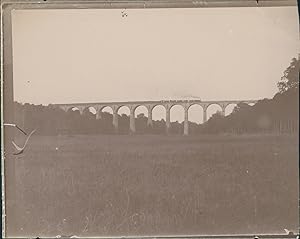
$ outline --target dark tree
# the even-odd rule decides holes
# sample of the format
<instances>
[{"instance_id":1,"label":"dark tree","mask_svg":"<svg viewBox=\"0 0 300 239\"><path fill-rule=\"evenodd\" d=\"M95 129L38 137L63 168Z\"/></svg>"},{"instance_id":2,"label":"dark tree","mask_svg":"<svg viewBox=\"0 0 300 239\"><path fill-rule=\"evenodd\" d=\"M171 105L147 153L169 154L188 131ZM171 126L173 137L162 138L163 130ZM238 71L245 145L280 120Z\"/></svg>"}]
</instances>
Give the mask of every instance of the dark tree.
<instances>
[{"instance_id":1,"label":"dark tree","mask_svg":"<svg viewBox=\"0 0 300 239\"><path fill-rule=\"evenodd\" d=\"M280 93L282 93L288 91L289 89L293 89L298 90L299 82L299 59L293 58L291 62L289 67L284 71L284 75L281 78L277 85Z\"/></svg>"}]
</instances>

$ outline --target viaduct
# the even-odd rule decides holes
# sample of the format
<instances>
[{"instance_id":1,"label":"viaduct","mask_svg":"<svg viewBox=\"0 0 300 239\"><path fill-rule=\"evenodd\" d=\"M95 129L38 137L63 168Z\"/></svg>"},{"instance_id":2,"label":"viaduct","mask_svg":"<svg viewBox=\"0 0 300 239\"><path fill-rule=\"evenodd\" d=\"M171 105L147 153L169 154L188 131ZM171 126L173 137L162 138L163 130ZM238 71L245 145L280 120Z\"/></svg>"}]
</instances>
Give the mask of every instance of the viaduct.
<instances>
[{"instance_id":1,"label":"viaduct","mask_svg":"<svg viewBox=\"0 0 300 239\"><path fill-rule=\"evenodd\" d=\"M184 110L184 135L189 135L188 122L188 110L190 106L195 105L200 105L203 109L203 122L207 122L207 109L210 105L215 104L220 106L222 110L222 114L225 115L225 110L228 105L233 104L245 103L248 104L255 104L258 100L240 100L242 101L235 100L213 101L191 100L162 100L160 101L143 101L121 102L110 102L88 103L82 103L60 104L55 104L53 105L62 109L67 112L75 108L77 108L81 114L86 110L92 107L96 110L96 117L98 120L101 116L102 109L106 107L110 107L113 112L113 125L117 133L118 131L118 111L120 107L127 106L130 110L130 132L135 134L135 111L137 107L141 106L145 106L148 111L148 120L147 124L150 126L153 126L152 117L152 111L154 107L160 105L164 106L166 113L166 131L168 132L170 128L170 111L173 106L178 105L182 106Z\"/></svg>"}]
</instances>

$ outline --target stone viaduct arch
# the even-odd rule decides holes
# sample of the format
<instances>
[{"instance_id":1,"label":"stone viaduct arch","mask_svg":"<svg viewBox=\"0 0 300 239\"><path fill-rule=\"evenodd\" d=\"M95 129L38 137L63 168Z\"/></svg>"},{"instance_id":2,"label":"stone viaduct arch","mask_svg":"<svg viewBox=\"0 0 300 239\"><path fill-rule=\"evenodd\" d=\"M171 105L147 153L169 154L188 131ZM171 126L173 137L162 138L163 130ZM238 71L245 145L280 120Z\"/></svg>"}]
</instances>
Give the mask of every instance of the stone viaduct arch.
<instances>
[{"instance_id":1,"label":"stone viaduct arch","mask_svg":"<svg viewBox=\"0 0 300 239\"><path fill-rule=\"evenodd\" d=\"M225 110L228 105L233 104L245 103L250 104L255 104L258 100L242 100L240 101L236 100L212 101L190 100L163 100L159 101L142 101L124 102L84 103L60 104L55 104L55 106L60 108L67 112L73 108L78 108L81 115L87 108L92 107L97 111L96 117L98 120L101 116L102 108L109 107L112 109L113 115L113 125L116 133L118 130L118 110L123 106L129 107L130 113L130 131L133 135L136 131L135 126L135 111L137 107L141 106L145 106L148 111L148 117L147 126L153 126L152 117L152 111L155 106L162 105L166 110L166 132L168 133L170 129L170 111L173 106L178 105L182 106L184 110L184 135L189 135L188 114L188 110L191 106L196 104L201 106L203 110L203 123L207 122L207 109L210 105L215 104L219 105L222 110L222 114L225 115Z\"/></svg>"},{"instance_id":2,"label":"stone viaduct arch","mask_svg":"<svg viewBox=\"0 0 300 239\"><path fill-rule=\"evenodd\" d=\"M196 110L197 114L197 115L201 113L202 116L200 120L200 116L196 117L198 118L197 123L201 124L204 123L203 120L203 107L198 104L191 104L188 108L188 116L190 119L190 115L196 114L195 113Z\"/></svg>"}]
</instances>

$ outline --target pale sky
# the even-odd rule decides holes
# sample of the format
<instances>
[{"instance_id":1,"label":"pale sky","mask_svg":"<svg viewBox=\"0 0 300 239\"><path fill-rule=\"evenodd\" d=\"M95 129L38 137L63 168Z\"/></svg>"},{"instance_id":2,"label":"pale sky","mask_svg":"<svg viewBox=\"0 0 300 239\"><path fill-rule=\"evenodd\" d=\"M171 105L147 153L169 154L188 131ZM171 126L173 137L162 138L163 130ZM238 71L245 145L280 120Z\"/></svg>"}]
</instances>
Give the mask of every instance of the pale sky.
<instances>
[{"instance_id":1,"label":"pale sky","mask_svg":"<svg viewBox=\"0 0 300 239\"><path fill-rule=\"evenodd\" d=\"M14 10L12 15L13 29L14 99L19 102L27 102L37 104L86 102L182 99L198 96L203 100L233 100L271 98L277 91L277 83L293 57L297 57L299 50L299 33L297 7L281 7L267 8L248 8L150 9L126 9L127 17L122 17L122 9L106 10L97 9L89 10ZM181 113L177 120L184 119Z\"/></svg>"}]
</instances>

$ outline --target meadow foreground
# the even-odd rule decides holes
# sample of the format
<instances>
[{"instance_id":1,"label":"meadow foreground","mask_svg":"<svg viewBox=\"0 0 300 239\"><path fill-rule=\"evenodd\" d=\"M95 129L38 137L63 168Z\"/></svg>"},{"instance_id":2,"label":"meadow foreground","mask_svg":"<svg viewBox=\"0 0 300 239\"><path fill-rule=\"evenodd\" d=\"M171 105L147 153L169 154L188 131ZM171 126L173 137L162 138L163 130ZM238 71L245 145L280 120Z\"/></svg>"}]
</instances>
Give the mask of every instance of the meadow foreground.
<instances>
[{"instance_id":1,"label":"meadow foreground","mask_svg":"<svg viewBox=\"0 0 300 239\"><path fill-rule=\"evenodd\" d=\"M40 136L34 135L26 152L17 158L16 168L19 224L19 234L29 236L49 236L75 234L79 236L137 235L196 234L261 233L284 233L284 227L296 231L298 224L298 138L294 136L163 136L140 135L132 136L122 135L68 136Z\"/></svg>"}]
</instances>

